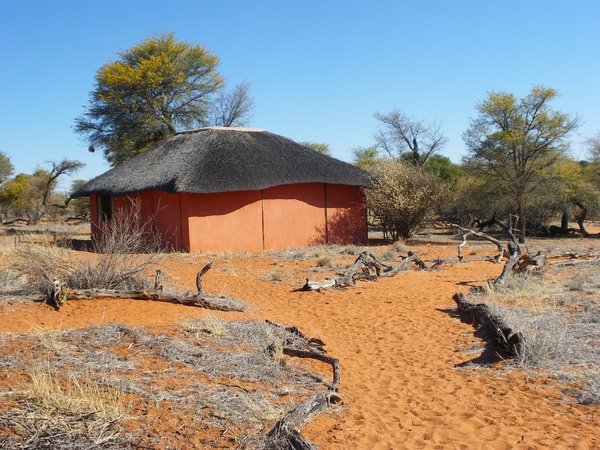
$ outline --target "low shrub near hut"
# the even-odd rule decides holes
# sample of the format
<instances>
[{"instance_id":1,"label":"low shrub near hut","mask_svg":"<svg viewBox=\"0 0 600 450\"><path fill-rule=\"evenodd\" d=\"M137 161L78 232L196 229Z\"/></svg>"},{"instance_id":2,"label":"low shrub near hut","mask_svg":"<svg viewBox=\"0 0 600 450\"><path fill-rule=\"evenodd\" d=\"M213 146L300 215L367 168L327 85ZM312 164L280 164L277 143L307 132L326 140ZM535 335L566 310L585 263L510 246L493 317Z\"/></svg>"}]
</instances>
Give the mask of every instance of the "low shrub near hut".
<instances>
[{"instance_id":1,"label":"low shrub near hut","mask_svg":"<svg viewBox=\"0 0 600 450\"><path fill-rule=\"evenodd\" d=\"M59 279L72 289L111 289L122 290L139 289L151 286L150 278L145 273L150 265L158 262L164 253L159 237L152 230L152 219L142 222L140 201L133 200L131 209L125 210L117 210L112 220L103 225L104 229L100 239L94 243L93 253L75 254L68 248L62 248L51 243L45 244L28 244L18 247L15 252L14 268L15 274L23 279L23 289L25 294L40 294L46 296L51 292L53 279Z\"/></svg>"},{"instance_id":2,"label":"low shrub near hut","mask_svg":"<svg viewBox=\"0 0 600 450\"><path fill-rule=\"evenodd\" d=\"M438 207L448 194L449 186L437 176L418 167L411 167L402 160L390 159L382 159L368 169L373 179L373 188L365 190L368 208L379 222L384 232L384 237L388 237L393 241L409 238L421 227L423 223L432 217Z\"/></svg>"}]
</instances>

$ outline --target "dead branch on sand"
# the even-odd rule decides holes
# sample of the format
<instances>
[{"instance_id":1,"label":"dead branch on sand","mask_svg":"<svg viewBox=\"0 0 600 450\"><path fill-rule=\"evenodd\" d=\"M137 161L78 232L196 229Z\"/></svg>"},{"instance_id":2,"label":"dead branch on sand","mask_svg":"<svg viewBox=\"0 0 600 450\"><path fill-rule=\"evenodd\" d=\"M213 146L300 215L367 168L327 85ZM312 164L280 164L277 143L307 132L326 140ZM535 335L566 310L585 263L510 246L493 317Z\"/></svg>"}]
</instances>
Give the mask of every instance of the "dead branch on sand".
<instances>
[{"instance_id":1,"label":"dead branch on sand","mask_svg":"<svg viewBox=\"0 0 600 450\"><path fill-rule=\"evenodd\" d=\"M458 248L458 258L461 262L463 258L462 251L463 247L467 244L467 238L470 236L477 236L487 240L491 242L497 246L499 254L496 258L496 263L499 264L505 254L505 251L500 241L480 231L471 230L460 226L456 224L448 224L447 226L451 228L456 228L465 233L462 236L462 241Z\"/></svg>"},{"instance_id":2,"label":"dead branch on sand","mask_svg":"<svg viewBox=\"0 0 600 450\"><path fill-rule=\"evenodd\" d=\"M333 379L331 387L325 393L315 394L293 409L275 424L267 435L267 449L283 449L316 450L316 447L300 434L300 430L314 419L332 403L342 401L342 396L336 392L340 381L339 359L325 356L324 344L322 340L314 338L307 338L297 327L284 327L273 322L266 320L269 325L283 329L300 338L300 345L309 350L283 346L281 350L283 354L293 357L308 358L318 360L330 364L333 369ZM275 342L267 347L267 352L271 357L275 357L277 350Z\"/></svg>"},{"instance_id":3,"label":"dead branch on sand","mask_svg":"<svg viewBox=\"0 0 600 450\"><path fill-rule=\"evenodd\" d=\"M504 256L508 258L501 274L494 282L494 284L502 285L514 274L520 274L533 268L538 268L546 264L546 256L538 252L534 257L527 254L522 256L518 243L513 231L512 222L513 216L510 216L509 225L507 231L511 239L507 244L506 249L504 249L500 241L482 232L468 229L455 224L446 225L451 228L456 228L464 232L461 243L458 247L458 258L460 262L463 259L462 248L466 245L468 237L474 235L487 240L493 243L497 246L499 253L495 260L498 265Z\"/></svg>"},{"instance_id":4,"label":"dead branch on sand","mask_svg":"<svg viewBox=\"0 0 600 450\"><path fill-rule=\"evenodd\" d=\"M225 305L218 305L208 301L205 296L202 284L202 279L204 275L212 266L212 262L203 267L196 277L196 285L198 293L194 295L183 295L167 294L163 293L163 287L160 282L161 276L161 271L157 268L153 289L125 290L97 289L69 289L65 283L58 279L54 279L50 301L58 308L68 300L94 299L105 298L113 298L158 301L197 307L213 310L228 311L242 311L238 308L232 307Z\"/></svg>"},{"instance_id":5,"label":"dead branch on sand","mask_svg":"<svg viewBox=\"0 0 600 450\"><path fill-rule=\"evenodd\" d=\"M428 269L425 263L413 252L409 252L407 257L395 268L382 263L376 259L374 255L367 251L363 251L359 255L354 264L345 271L343 275L333 278L327 278L321 281L317 282L306 279L306 282L300 290L305 291L317 291L334 288L341 288L354 285L359 280L370 280L374 281L381 277L391 277L396 275L405 269L408 264L412 262L422 270ZM438 268L442 261L437 261L433 268ZM373 269L375 274L371 273Z\"/></svg>"},{"instance_id":6,"label":"dead branch on sand","mask_svg":"<svg viewBox=\"0 0 600 450\"><path fill-rule=\"evenodd\" d=\"M277 422L267 435L267 443L266 448L269 450L290 449L303 450L316 450L316 447L300 434L301 429L313 420L331 404L341 400L341 396L335 392L331 391L326 391L325 393L315 394L293 409L281 419Z\"/></svg>"}]
</instances>

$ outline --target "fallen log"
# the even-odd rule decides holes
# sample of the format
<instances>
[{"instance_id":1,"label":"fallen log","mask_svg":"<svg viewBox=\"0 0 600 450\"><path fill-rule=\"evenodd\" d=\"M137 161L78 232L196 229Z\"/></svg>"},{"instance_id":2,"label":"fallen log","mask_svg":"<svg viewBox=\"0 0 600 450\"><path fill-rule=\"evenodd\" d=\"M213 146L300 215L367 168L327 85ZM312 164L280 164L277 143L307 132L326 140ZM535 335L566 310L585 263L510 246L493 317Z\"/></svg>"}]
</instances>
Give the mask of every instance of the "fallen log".
<instances>
[{"instance_id":1,"label":"fallen log","mask_svg":"<svg viewBox=\"0 0 600 450\"><path fill-rule=\"evenodd\" d=\"M268 432L266 449L271 450L315 450L318 448L300 434L300 430L313 420L331 404L341 400L341 396L337 392L327 391L327 392L313 395L293 409L275 424L275 426Z\"/></svg>"},{"instance_id":2,"label":"fallen log","mask_svg":"<svg viewBox=\"0 0 600 450\"><path fill-rule=\"evenodd\" d=\"M339 359L326 356L326 352L324 348L325 344L321 339L315 338L309 338L296 327L285 327L268 320L265 320L266 323L274 327L284 330L295 337L285 341L283 348L280 347L283 354L294 357L314 359L331 365L333 372L333 380L329 390L336 391L340 381ZM275 343L271 343L266 349L268 354L272 357L277 353L277 347ZM289 346L293 344L296 348ZM297 348L299 346L302 348Z\"/></svg>"},{"instance_id":3,"label":"fallen log","mask_svg":"<svg viewBox=\"0 0 600 450\"><path fill-rule=\"evenodd\" d=\"M466 314L472 318L474 323L483 326L489 330L492 336L494 347L499 354L504 357L514 358L522 354L523 344L523 337L520 332L515 333L510 326L505 323L503 318L493 313L487 304L482 303L478 304L474 304L468 301L463 293L455 293L453 299L457 305L457 310L462 313Z\"/></svg>"},{"instance_id":4,"label":"fallen log","mask_svg":"<svg viewBox=\"0 0 600 450\"><path fill-rule=\"evenodd\" d=\"M367 251L362 251L352 266L348 268L342 276L336 279L336 284L342 286L353 286L358 279L372 279L371 269L375 269L375 278L379 277L382 270L391 270L392 268L378 261L373 254Z\"/></svg>"},{"instance_id":5,"label":"fallen log","mask_svg":"<svg viewBox=\"0 0 600 450\"><path fill-rule=\"evenodd\" d=\"M543 267L547 262L547 257L539 251L535 256L526 255L523 256L521 261L514 270L514 274L521 274L534 268L538 268Z\"/></svg>"},{"instance_id":6,"label":"fallen log","mask_svg":"<svg viewBox=\"0 0 600 450\"><path fill-rule=\"evenodd\" d=\"M354 264L345 271L343 275L335 278L327 278L317 282L307 279L304 285L298 290L305 291L319 291L327 289L340 288L355 285L356 281L361 280L376 280L381 277L391 277L396 275L405 269L408 264L412 262L416 264L420 270L426 270L427 266L415 253L409 252L407 257L395 268L382 263L370 252L366 251L360 253ZM437 268L441 262L437 262L435 267Z\"/></svg>"},{"instance_id":7,"label":"fallen log","mask_svg":"<svg viewBox=\"0 0 600 450\"><path fill-rule=\"evenodd\" d=\"M281 329L299 338L304 344L306 348L312 350L316 350L322 353L327 353L324 348L325 344L323 340L314 337L310 338L307 336L295 326L291 327L286 327L266 319L264 322L274 327ZM290 342L286 342L287 345Z\"/></svg>"},{"instance_id":8,"label":"fallen log","mask_svg":"<svg viewBox=\"0 0 600 450\"><path fill-rule=\"evenodd\" d=\"M157 270L154 283L154 289L124 290L102 289L97 288L85 289L70 289L65 283L55 278L53 282L53 287L50 299L58 308L69 300L95 299L106 298L115 298L165 302L203 308L205 309L225 311L241 311L240 309L227 306L214 304L205 298L202 286L202 276L211 268L212 262L204 267L198 274L196 278L196 283L199 294L193 295L179 295L163 293L163 287L160 283L161 271Z\"/></svg>"},{"instance_id":9,"label":"fallen log","mask_svg":"<svg viewBox=\"0 0 600 450\"><path fill-rule=\"evenodd\" d=\"M563 267L579 265L592 264L596 264L600 262L600 258L598 257L593 258L595 259L585 260L569 260L554 262L550 264L553 266L563 266Z\"/></svg>"}]
</instances>

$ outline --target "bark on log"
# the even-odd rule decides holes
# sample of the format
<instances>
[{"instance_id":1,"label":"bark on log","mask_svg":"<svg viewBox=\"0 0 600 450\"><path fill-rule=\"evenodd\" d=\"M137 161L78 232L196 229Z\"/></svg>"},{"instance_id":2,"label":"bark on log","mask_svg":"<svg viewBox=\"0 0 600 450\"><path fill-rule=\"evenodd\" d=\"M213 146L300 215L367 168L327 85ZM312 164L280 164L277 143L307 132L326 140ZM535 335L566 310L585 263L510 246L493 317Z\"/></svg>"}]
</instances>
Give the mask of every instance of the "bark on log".
<instances>
[{"instance_id":1,"label":"bark on log","mask_svg":"<svg viewBox=\"0 0 600 450\"><path fill-rule=\"evenodd\" d=\"M599 262L600 258L598 257L593 258L595 259L585 260L576 260L578 261L572 260L560 261L552 263L551 265L554 266L560 266L565 267L578 265L585 264L595 264Z\"/></svg>"},{"instance_id":2,"label":"bark on log","mask_svg":"<svg viewBox=\"0 0 600 450\"><path fill-rule=\"evenodd\" d=\"M509 258L505 264L502 274L494 281L494 284L502 285L513 275L513 271L517 265L520 259L521 254L520 252L520 248L516 240L516 238L512 230L512 226L510 226L508 232L511 238L507 245L509 254Z\"/></svg>"},{"instance_id":3,"label":"bark on log","mask_svg":"<svg viewBox=\"0 0 600 450\"><path fill-rule=\"evenodd\" d=\"M329 391L321 394L315 394L293 409L281 419L277 422L267 435L267 443L266 448L269 450L317 450L317 448L300 434L300 430L314 419L332 403L341 400L341 396L335 392Z\"/></svg>"},{"instance_id":4,"label":"bark on log","mask_svg":"<svg viewBox=\"0 0 600 450\"><path fill-rule=\"evenodd\" d=\"M503 319L492 312L488 305L482 303L478 304L470 303L462 293L455 293L453 298L457 305L457 310L468 315L473 318L473 321L485 327L491 332L495 349L498 353L504 357L514 358L522 354L523 344L523 336L519 333L515 333L510 326L505 323Z\"/></svg>"},{"instance_id":5,"label":"bark on log","mask_svg":"<svg viewBox=\"0 0 600 450\"><path fill-rule=\"evenodd\" d=\"M501 274L494 282L494 284L503 285L508 279L512 277L513 273L513 269L518 262L520 258L520 254L516 251L512 252L509 257L509 258L505 264L503 270Z\"/></svg>"},{"instance_id":6,"label":"bark on log","mask_svg":"<svg viewBox=\"0 0 600 450\"><path fill-rule=\"evenodd\" d=\"M289 346L284 346L282 350L283 354L294 357L314 359L331 365L333 372L333 381L329 390L336 391L340 381L340 377L339 360L325 355L326 351L324 349L325 344L321 339L315 338L309 338L296 327L284 327L268 320L264 321L270 325L282 329L295 336L300 339L300 345L297 340L287 340L285 344L298 346L299 345L304 348L293 348ZM276 352L276 345L273 343L267 347L267 353L272 357Z\"/></svg>"},{"instance_id":7,"label":"bark on log","mask_svg":"<svg viewBox=\"0 0 600 450\"><path fill-rule=\"evenodd\" d=\"M266 319L265 323L277 328L282 329L300 338L305 344L306 348L312 350L316 350L324 354L327 353L325 349L325 342L318 338L310 338L307 336L295 326L291 327L286 327Z\"/></svg>"},{"instance_id":8,"label":"bark on log","mask_svg":"<svg viewBox=\"0 0 600 450\"><path fill-rule=\"evenodd\" d=\"M202 277L210 268L213 263L209 263L199 272L196 279L198 291L198 295L186 295L182 296L167 294L163 294L163 287L160 283L161 271L157 270L154 283L155 289L127 290L95 289L70 289L60 280L54 278L51 299L58 308L68 300L94 299L105 298L115 298L141 300L148 300L178 304L203 308L206 309L224 311L241 311L240 309L234 308L224 305L217 305L210 302L205 299L202 287Z\"/></svg>"},{"instance_id":9,"label":"bark on log","mask_svg":"<svg viewBox=\"0 0 600 450\"><path fill-rule=\"evenodd\" d=\"M544 266L547 262L546 256L539 251L535 256L524 255L521 262L519 263L514 271L515 274L520 274L525 272L529 270L533 267L539 268Z\"/></svg>"},{"instance_id":10,"label":"bark on log","mask_svg":"<svg viewBox=\"0 0 600 450\"><path fill-rule=\"evenodd\" d=\"M373 254L367 251L364 251L359 254L353 265L346 270L343 276L336 279L336 284L342 286L353 286L358 279L368 279L372 278L371 273L371 269L375 269L375 278L379 277L383 269L384 270L391 270L392 268L378 261Z\"/></svg>"},{"instance_id":11,"label":"bark on log","mask_svg":"<svg viewBox=\"0 0 600 450\"><path fill-rule=\"evenodd\" d=\"M329 357L318 352L311 351L299 350L293 348L287 347L283 347L283 354L293 357L306 358L313 359L332 365L333 376L332 383L330 389L331 390L336 392L340 382L340 375L339 360L336 358Z\"/></svg>"}]
</instances>

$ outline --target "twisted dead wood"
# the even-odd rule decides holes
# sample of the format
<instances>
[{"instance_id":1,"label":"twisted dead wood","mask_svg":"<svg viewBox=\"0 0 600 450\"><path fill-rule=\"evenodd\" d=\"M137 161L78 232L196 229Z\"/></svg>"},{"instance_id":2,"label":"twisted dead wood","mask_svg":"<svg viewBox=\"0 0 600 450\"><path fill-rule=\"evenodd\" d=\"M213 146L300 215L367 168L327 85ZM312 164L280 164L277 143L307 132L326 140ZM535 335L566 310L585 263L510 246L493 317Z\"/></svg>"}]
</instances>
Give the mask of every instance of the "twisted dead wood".
<instances>
[{"instance_id":1,"label":"twisted dead wood","mask_svg":"<svg viewBox=\"0 0 600 450\"><path fill-rule=\"evenodd\" d=\"M460 262L463 258L462 251L463 247L467 244L467 238L470 236L477 236L487 240L497 246L499 254L496 258L496 263L499 264L503 257L505 253L501 242L498 240L480 231L471 230L460 226L456 224L448 224L447 226L451 228L456 228L465 233L462 236L462 241L458 248L458 258Z\"/></svg>"},{"instance_id":2,"label":"twisted dead wood","mask_svg":"<svg viewBox=\"0 0 600 450\"><path fill-rule=\"evenodd\" d=\"M503 318L493 313L487 304L482 303L478 304L474 304L468 301L462 293L455 293L453 299L457 305L457 310L473 318L473 322L485 327L489 330L492 336L495 349L501 356L513 358L517 357L522 353L523 339L521 333L515 333L510 326L505 323Z\"/></svg>"},{"instance_id":3,"label":"twisted dead wood","mask_svg":"<svg viewBox=\"0 0 600 450\"><path fill-rule=\"evenodd\" d=\"M216 305L206 300L202 286L202 277L212 267L212 262L204 267L197 275L196 282L198 294L181 296L163 293L163 287L160 283L161 273L160 269L157 270L154 283L154 289L126 290L96 289L69 289L65 283L58 279L54 279L52 292L50 300L59 308L65 302L69 300L94 299L105 298L115 298L165 302L203 308L205 309L225 311L241 311L240 309L234 308L224 305Z\"/></svg>"},{"instance_id":4,"label":"twisted dead wood","mask_svg":"<svg viewBox=\"0 0 600 450\"><path fill-rule=\"evenodd\" d=\"M269 325L282 329L293 335L294 339L286 340L287 344L293 344L308 348L308 350L285 346L281 349L283 354L291 357L308 358L331 364L333 371L333 380L331 386L325 393L315 394L294 408L275 424L267 435L267 449L276 450L284 449L297 450L316 450L316 447L300 434L300 430L313 420L333 402L340 401L342 397L337 392L340 380L339 360L325 355L324 343L321 339L309 338L296 327L285 327L270 321L266 320ZM267 352L273 357L276 352L276 347L274 343L267 347Z\"/></svg>"},{"instance_id":5,"label":"twisted dead wood","mask_svg":"<svg viewBox=\"0 0 600 450\"><path fill-rule=\"evenodd\" d=\"M334 288L340 288L348 286L352 286L359 280L376 280L381 277L392 277L403 271L408 264L413 262L422 270L428 269L426 265L414 252L409 252L407 257L395 268L382 263L370 252L365 251L360 253L353 265L346 270L343 275L335 278L327 278L317 282L306 279L306 282L300 290L305 291L317 291Z\"/></svg>"},{"instance_id":6,"label":"twisted dead wood","mask_svg":"<svg viewBox=\"0 0 600 450\"><path fill-rule=\"evenodd\" d=\"M271 450L316 450L318 448L300 434L300 430L313 420L331 404L341 400L341 396L337 392L327 391L328 392L313 395L293 409L281 419L274 426L267 435L267 442L266 449Z\"/></svg>"}]
</instances>

